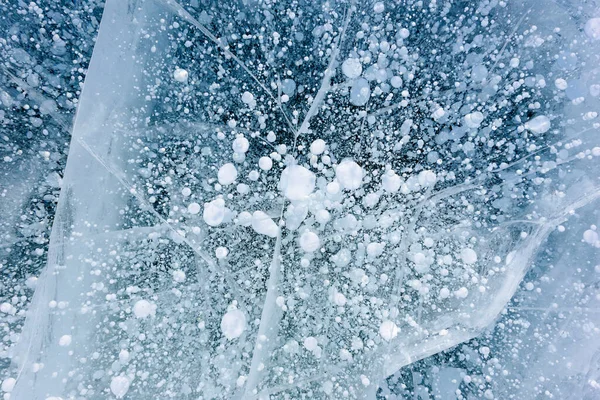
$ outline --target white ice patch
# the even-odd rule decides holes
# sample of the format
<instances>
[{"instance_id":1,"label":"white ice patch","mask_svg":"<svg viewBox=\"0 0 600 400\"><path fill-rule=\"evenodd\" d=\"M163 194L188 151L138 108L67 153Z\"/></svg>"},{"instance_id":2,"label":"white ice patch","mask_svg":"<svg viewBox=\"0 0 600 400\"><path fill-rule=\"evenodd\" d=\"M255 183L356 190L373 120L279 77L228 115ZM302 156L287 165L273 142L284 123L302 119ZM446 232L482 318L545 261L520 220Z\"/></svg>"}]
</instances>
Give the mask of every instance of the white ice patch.
<instances>
[{"instance_id":1,"label":"white ice patch","mask_svg":"<svg viewBox=\"0 0 600 400\"><path fill-rule=\"evenodd\" d=\"M525 128L535 134L542 134L548 131L551 127L551 122L547 116L541 115L543 116L538 116L525 123Z\"/></svg>"},{"instance_id":2,"label":"white ice patch","mask_svg":"<svg viewBox=\"0 0 600 400\"><path fill-rule=\"evenodd\" d=\"M285 79L282 81L281 88L282 92L286 95L291 96L293 95L296 89L296 84L294 80L292 79Z\"/></svg>"},{"instance_id":3,"label":"white ice patch","mask_svg":"<svg viewBox=\"0 0 600 400\"><path fill-rule=\"evenodd\" d=\"M111 382L110 387L111 392L118 398L123 398L129 390L130 385L130 381L127 377L123 376L117 376L112 378Z\"/></svg>"},{"instance_id":4,"label":"white ice patch","mask_svg":"<svg viewBox=\"0 0 600 400\"><path fill-rule=\"evenodd\" d=\"M325 224L329 221L331 217L329 211L325 210L326 209L322 209L315 212L315 218L317 222L321 224Z\"/></svg>"},{"instance_id":5,"label":"white ice patch","mask_svg":"<svg viewBox=\"0 0 600 400\"><path fill-rule=\"evenodd\" d=\"M5 302L1 304L0 305L0 312L7 314L14 314L15 310L15 308L9 303Z\"/></svg>"},{"instance_id":6,"label":"white ice patch","mask_svg":"<svg viewBox=\"0 0 600 400\"><path fill-rule=\"evenodd\" d=\"M238 215L237 219L237 223L242 226L246 226L247 227L251 225L252 221L252 216L249 212L245 211L243 211Z\"/></svg>"},{"instance_id":7,"label":"white ice patch","mask_svg":"<svg viewBox=\"0 0 600 400\"><path fill-rule=\"evenodd\" d=\"M312 193L315 187L316 178L314 174L306 168L298 165L291 165L282 172L279 184L279 188L283 193L285 197L292 201L304 200Z\"/></svg>"},{"instance_id":8,"label":"white ice patch","mask_svg":"<svg viewBox=\"0 0 600 400\"><path fill-rule=\"evenodd\" d=\"M363 201L362 202L366 207L371 208L376 206L379 201L380 197L379 193L370 193L363 197Z\"/></svg>"},{"instance_id":9,"label":"white ice patch","mask_svg":"<svg viewBox=\"0 0 600 400\"><path fill-rule=\"evenodd\" d=\"M449 297L450 295L450 291L448 288L444 287L442 287L439 292L439 296L441 299L445 299Z\"/></svg>"},{"instance_id":10,"label":"white ice patch","mask_svg":"<svg viewBox=\"0 0 600 400\"><path fill-rule=\"evenodd\" d=\"M150 316L154 316L156 312L157 306L153 303L146 300L138 300L135 304L133 308L133 312L136 318L140 318L141 319L146 318Z\"/></svg>"},{"instance_id":11,"label":"white ice patch","mask_svg":"<svg viewBox=\"0 0 600 400\"><path fill-rule=\"evenodd\" d=\"M344 248L339 251L330 258L333 263L337 266L340 267L344 267L348 265L352 260L352 254L350 250Z\"/></svg>"},{"instance_id":12,"label":"white ice patch","mask_svg":"<svg viewBox=\"0 0 600 400\"><path fill-rule=\"evenodd\" d=\"M326 190L329 195L333 196L339 193L341 189L340 184L336 181L335 181L327 184Z\"/></svg>"},{"instance_id":13,"label":"white ice patch","mask_svg":"<svg viewBox=\"0 0 600 400\"><path fill-rule=\"evenodd\" d=\"M441 107L439 107L435 109L431 115L432 119L433 119L436 121L440 120L441 119L446 115L446 111Z\"/></svg>"},{"instance_id":14,"label":"white ice patch","mask_svg":"<svg viewBox=\"0 0 600 400\"><path fill-rule=\"evenodd\" d=\"M227 312L222 318L220 326L221 330L223 334L228 340L232 340L240 337L246 328L246 318L243 312L237 309L234 309Z\"/></svg>"},{"instance_id":15,"label":"white ice patch","mask_svg":"<svg viewBox=\"0 0 600 400\"><path fill-rule=\"evenodd\" d=\"M399 76L393 76L390 80L391 85L395 88L399 88L402 86L403 82L402 78Z\"/></svg>"},{"instance_id":16,"label":"white ice patch","mask_svg":"<svg viewBox=\"0 0 600 400\"><path fill-rule=\"evenodd\" d=\"M265 212L261 211L255 211L252 216L252 227L254 231L260 234L268 236L273 238L277 237L279 230L277 225Z\"/></svg>"},{"instance_id":17,"label":"white ice patch","mask_svg":"<svg viewBox=\"0 0 600 400\"><path fill-rule=\"evenodd\" d=\"M220 167L218 174L218 180L221 185L228 185L232 183L237 179L238 173L236 167L231 163L227 163Z\"/></svg>"},{"instance_id":18,"label":"white ice patch","mask_svg":"<svg viewBox=\"0 0 600 400\"><path fill-rule=\"evenodd\" d=\"M341 184L344 189L351 190L356 190L361 186L364 173L363 169L355 162L351 160L347 159L341 162L337 167L335 171L337 180Z\"/></svg>"},{"instance_id":19,"label":"white ice patch","mask_svg":"<svg viewBox=\"0 0 600 400\"><path fill-rule=\"evenodd\" d=\"M122 349L119 353L118 357L121 364L126 364L130 359L130 354L128 350Z\"/></svg>"},{"instance_id":20,"label":"white ice patch","mask_svg":"<svg viewBox=\"0 0 600 400\"><path fill-rule=\"evenodd\" d=\"M308 213L308 208L306 204L302 203L292 204L288 206L284 215L285 219L285 225L287 229L292 231L298 229L306 217Z\"/></svg>"},{"instance_id":21,"label":"white ice patch","mask_svg":"<svg viewBox=\"0 0 600 400\"><path fill-rule=\"evenodd\" d=\"M473 66L471 70L471 77L473 81L480 82L484 81L487 78L488 74L488 70L485 66L481 64L476 64L478 65Z\"/></svg>"},{"instance_id":22,"label":"white ice patch","mask_svg":"<svg viewBox=\"0 0 600 400\"><path fill-rule=\"evenodd\" d=\"M216 226L220 225L223 221L225 217L225 203L222 198L218 198L210 202L204 204L203 218L206 224L210 226Z\"/></svg>"},{"instance_id":23,"label":"white ice patch","mask_svg":"<svg viewBox=\"0 0 600 400\"><path fill-rule=\"evenodd\" d=\"M368 254L369 258L373 259L383 254L383 252L385 248L385 243L382 243L372 242L368 244L366 249Z\"/></svg>"}]
</instances>

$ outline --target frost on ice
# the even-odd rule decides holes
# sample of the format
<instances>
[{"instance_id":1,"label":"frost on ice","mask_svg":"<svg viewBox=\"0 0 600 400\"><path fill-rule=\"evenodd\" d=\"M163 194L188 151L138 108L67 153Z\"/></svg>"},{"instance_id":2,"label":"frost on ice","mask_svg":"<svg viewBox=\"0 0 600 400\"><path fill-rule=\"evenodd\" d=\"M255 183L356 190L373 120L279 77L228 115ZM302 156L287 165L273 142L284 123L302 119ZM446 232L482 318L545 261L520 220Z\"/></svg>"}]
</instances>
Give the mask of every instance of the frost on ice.
<instances>
[{"instance_id":1,"label":"frost on ice","mask_svg":"<svg viewBox=\"0 0 600 400\"><path fill-rule=\"evenodd\" d=\"M12 398L118 398L315 399L370 398L537 398L547 392L564 399L565 387L551 382L577 382L580 398L595 398L600 375L589 364L570 368L535 367L539 374L513 366L515 359L542 358L566 348L584 354L576 341L596 348L599 322L590 316L600 300L596 293L598 234L594 203L600 195L596 164L600 157L597 114L600 103L597 22L589 6L564 9L555 1L541 1L261 2L138 1L108 0L93 57L81 95L44 273L28 283L36 289L26 323L11 354L19 374L6 375L1 388ZM35 83L39 67L26 67L16 79L23 92L0 92L1 104L48 92ZM1 315L16 327L25 313L16 296L1 300ZM27 118L43 118L55 108L41 98L36 108L27 104ZM27 238L35 227L22 225L20 235ZM43 151L35 157L50 161L54 156ZM578 256L577 266L561 250ZM11 59L28 58L19 51ZM44 214L42 206L30 215Z\"/></svg>"}]
</instances>

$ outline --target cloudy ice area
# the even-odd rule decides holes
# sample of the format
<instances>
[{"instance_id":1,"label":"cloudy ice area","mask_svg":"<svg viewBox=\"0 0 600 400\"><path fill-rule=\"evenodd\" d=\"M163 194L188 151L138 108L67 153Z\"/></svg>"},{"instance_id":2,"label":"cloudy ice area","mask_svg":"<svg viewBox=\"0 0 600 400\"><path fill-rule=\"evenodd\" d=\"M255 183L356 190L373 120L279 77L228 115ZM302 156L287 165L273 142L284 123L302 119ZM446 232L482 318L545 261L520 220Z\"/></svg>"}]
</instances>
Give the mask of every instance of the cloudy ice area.
<instances>
[{"instance_id":1,"label":"cloudy ice area","mask_svg":"<svg viewBox=\"0 0 600 400\"><path fill-rule=\"evenodd\" d=\"M422 400L523 399L600 400L600 3L594 0L219 0L0 0L0 394L4 400L186 399L405 399Z\"/></svg>"}]
</instances>

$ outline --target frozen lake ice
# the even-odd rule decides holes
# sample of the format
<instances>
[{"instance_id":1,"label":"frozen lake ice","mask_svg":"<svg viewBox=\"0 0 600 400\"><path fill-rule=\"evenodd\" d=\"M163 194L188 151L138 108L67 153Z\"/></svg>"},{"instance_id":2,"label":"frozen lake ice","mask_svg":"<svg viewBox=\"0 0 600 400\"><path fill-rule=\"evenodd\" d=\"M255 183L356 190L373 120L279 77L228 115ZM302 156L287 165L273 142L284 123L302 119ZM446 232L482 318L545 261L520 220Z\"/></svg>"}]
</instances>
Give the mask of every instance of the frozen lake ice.
<instances>
[{"instance_id":1,"label":"frozen lake ice","mask_svg":"<svg viewBox=\"0 0 600 400\"><path fill-rule=\"evenodd\" d=\"M206 2L175 0L107 0L77 109L66 166L59 176L60 193L47 250L47 265L36 279L34 296L27 307L7 297L0 306L16 344L6 347L8 366L1 387L8 399L200 398L231 399L419 398L423 399L594 398L600 397L600 312L598 215L600 142L598 116L600 89L598 7L566 1L277 1ZM65 124L45 93L30 98L37 111ZM3 211L13 222L30 192L15 183L14 208ZM35 93L36 80L16 74L10 81ZM32 176L43 175L44 166L35 161ZM2 227L9 237L12 221Z\"/></svg>"}]
</instances>

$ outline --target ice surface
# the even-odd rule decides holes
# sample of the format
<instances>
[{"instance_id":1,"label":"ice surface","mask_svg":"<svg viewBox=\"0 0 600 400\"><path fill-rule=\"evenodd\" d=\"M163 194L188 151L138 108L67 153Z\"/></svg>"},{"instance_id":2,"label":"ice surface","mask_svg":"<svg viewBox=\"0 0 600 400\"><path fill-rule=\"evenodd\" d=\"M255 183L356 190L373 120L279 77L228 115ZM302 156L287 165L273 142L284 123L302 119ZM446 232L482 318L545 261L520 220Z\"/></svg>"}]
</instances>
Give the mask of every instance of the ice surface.
<instances>
[{"instance_id":1,"label":"ice surface","mask_svg":"<svg viewBox=\"0 0 600 400\"><path fill-rule=\"evenodd\" d=\"M177 2L173 0L109 0L79 105L45 272L40 277L27 322L13 357L17 370L10 398L186 398L372 398L397 388L383 382L417 361L480 335L499 318L505 326L511 299L529 272L535 272L547 239L585 210L599 198L597 114L597 47L590 18L568 17L553 1L538 14L539 2L480 2L467 11L463 2L439 2L302 4L247 2L233 13L229 3ZM591 219L575 237L589 252L576 275L548 266L543 275L577 288L595 283L596 227ZM580 391L595 393L599 369L583 368L576 373L588 382ZM551 314L552 293L517 307L541 308ZM502 341L480 348L468 360L489 360ZM523 377L523 399L537 394L534 375ZM452 393L462 384L430 383L431 393ZM413 373L413 395L429 392L424 377ZM499 389L485 386L483 377L478 398L493 398ZM597 327L588 322L580 333L592 344ZM548 344L560 348L560 319L552 319L556 341ZM524 283L524 291L535 293L547 280ZM590 289L587 308L597 307L598 296ZM435 372L455 380L454 366ZM564 91L551 84L559 76L568 83ZM493 356L508 366L512 352ZM574 292L569 292L575 308L584 305ZM545 289L562 297L557 285ZM503 373L492 369L490 379Z\"/></svg>"}]
</instances>

